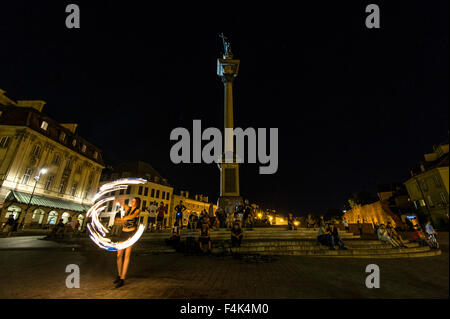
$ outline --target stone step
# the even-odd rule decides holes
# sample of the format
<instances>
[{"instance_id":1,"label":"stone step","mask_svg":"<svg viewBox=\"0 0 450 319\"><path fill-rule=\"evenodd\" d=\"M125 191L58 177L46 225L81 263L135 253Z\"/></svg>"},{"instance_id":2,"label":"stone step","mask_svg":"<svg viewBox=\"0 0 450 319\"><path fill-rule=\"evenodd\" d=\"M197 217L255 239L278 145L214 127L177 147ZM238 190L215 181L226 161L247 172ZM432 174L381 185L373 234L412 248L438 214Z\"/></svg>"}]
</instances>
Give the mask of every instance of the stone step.
<instances>
[{"instance_id":1,"label":"stone step","mask_svg":"<svg viewBox=\"0 0 450 319\"><path fill-rule=\"evenodd\" d=\"M283 247L262 246L258 247L248 247L232 248L232 251L247 254L263 253L275 255L291 254L303 254L307 255L312 254L341 255L359 255L380 254L403 253L422 252L431 250L429 247L398 248L384 248L380 249L376 248L365 248L342 250L338 249L334 250L330 250L326 247L321 246L311 247L285 246ZM221 248L216 248L217 252L221 252Z\"/></svg>"}]
</instances>

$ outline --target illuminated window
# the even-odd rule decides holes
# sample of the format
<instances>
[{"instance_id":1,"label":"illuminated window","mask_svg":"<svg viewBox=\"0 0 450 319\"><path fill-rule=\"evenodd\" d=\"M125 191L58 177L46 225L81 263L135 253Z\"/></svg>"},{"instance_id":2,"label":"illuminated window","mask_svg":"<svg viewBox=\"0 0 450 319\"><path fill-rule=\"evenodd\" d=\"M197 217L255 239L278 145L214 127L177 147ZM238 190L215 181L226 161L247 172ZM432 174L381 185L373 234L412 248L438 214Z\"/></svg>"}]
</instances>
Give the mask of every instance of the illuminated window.
<instances>
[{"instance_id":1,"label":"illuminated window","mask_svg":"<svg viewBox=\"0 0 450 319\"><path fill-rule=\"evenodd\" d=\"M424 200L423 199L419 199L421 200L419 201L421 206L426 206L426 204Z\"/></svg>"},{"instance_id":2,"label":"illuminated window","mask_svg":"<svg viewBox=\"0 0 450 319\"><path fill-rule=\"evenodd\" d=\"M3 136L0 141L0 148L7 148L9 144L10 140L10 137L8 136Z\"/></svg>"},{"instance_id":3,"label":"illuminated window","mask_svg":"<svg viewBox=\"0 0 450 319\"><path fill-rule=\"evenodd\" d=\"M85 151L86 153L86 145L84 144L83 143L81 151L84 153Z\"/></svg>"},{"instance_id":4,"label":"illuminated window","mask_svg":"<svg viewBox=\"0 0 450 319\"><path fill-rule=\"evenodd\" d=\"M98 157L98 153L96 150L94 153L94 158L97 159Z\"/></svg>"},{"instance_id":5,"label":"illuminated window","mask_svg":"<svg viewBox=\"0 0 450 319\"><path fill-rule=\"evenodd\" d=\"M77 140L75 139L73 139L72 144L72 145L74 148L77 144Z\"/></svg>"},{"instance_id":6,"label":"illuminated window","mask_svg":"<svg viewBox=\"0 0 450 319\"><path fill-rule=\"evenodd\" d=\"M49 176L47 179L46 183L44 188L46 189L44 190L50 190L50 188L52 184L54 177L55 176Z\"/></svg>"},{"instance_id":7,"label":"illuminated window","mask_svg":"<svg viewBox=\"0 0 450 319\"><path fill-rule=\"evenodd\" d=\"M48 123L46 121L42 121L41 125L41 129L46 130L47 130L48 127Z\"/></svg>"},{"instance_id":8,"label":"illuminated window","mask_svg":"<svg viewBox=\"0 0 450 319\"><path fill-rule=\"evenodd\" d=\"M23 176L21 183L23 184L27 184L32 174L33 170L31 168L27 168Z\"/></svg>"},{"instance_id":9,"label":"illuminated window","mask_svg":"<svg viewBox=\"0 0 450 319\"><path fill-rule=\"evenodd\" d=\"M65 192L66 185L66 181L67 183L66 179L63 178L61 181L58 191L61 195L62 194Z\"/></svg>"}]
</instances>

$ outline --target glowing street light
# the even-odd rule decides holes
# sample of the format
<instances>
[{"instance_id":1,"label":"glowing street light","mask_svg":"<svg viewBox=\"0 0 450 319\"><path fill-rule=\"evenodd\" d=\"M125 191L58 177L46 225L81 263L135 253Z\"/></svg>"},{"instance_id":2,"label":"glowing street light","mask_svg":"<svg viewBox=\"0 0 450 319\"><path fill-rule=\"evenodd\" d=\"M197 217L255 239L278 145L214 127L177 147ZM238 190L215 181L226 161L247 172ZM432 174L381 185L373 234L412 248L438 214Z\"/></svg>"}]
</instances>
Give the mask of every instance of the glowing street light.
<instances>
[{"instance_id":1,"label":"glowing street light","mask_svg":"<svg viewBox=\"0 0 450 319\"><path fill-rule=\"evenodd\" d=\"M24 229L25 219L29 209L35 190L37 183L42 175L45 175L48 171L48 169L44 168L42 168L37 176L34 177L35 182L32 193L28 202L27 206L25 210L24 216L20 224L19 229L19 230L23 230Z\"/></svg>"}]
</instances>

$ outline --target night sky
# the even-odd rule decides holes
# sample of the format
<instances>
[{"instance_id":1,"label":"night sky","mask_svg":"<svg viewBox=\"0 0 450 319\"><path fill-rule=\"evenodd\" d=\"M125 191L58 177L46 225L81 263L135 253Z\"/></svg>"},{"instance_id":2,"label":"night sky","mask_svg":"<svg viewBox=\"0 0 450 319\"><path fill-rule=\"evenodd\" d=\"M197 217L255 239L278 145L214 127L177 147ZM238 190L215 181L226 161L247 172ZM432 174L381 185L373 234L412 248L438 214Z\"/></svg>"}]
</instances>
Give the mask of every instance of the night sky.
<instances>
[{"instance_id":1,"label":"night sky","mask_svg":"<svg viewBox=\"0 0 450 319\"><path fill-rule=\"evenodd\" d=\"M275 175L258 175L258 163L240 166L240 188L244 197L265 207L298 214L322 211L328 208L342 208L353 192L364 190L375 192L377 185L405 181L409 175L409 169L423 159L423 154L432 151L432 146L448 140L448 1L342 1L283 4L278 1L266 6L260 4L245 8L235 1L221 7L169 4L165 7L157 7L151 2L134 2L79 1L42 4L36 1L3 1L0 11L0 86L11 99L41 99L48 102L43 111L60 122L79 123L78 133L102 149L106 165L128 160L147 161L177 189L209 195L215 201L219 192L219 171L215 164L172 164L168 153L174 142L169 140L171 129L180 126L192 130L192 119L201 119L203 128L211 126L223 129L223 86L216 73L216 59L222 55L222 45L218 35L222 31L230 38L235 57L241 60L240 71L234 86L234 105L235 126L261 128L279 127L279 169ZM66 29L65 5L77 3L81 10L81 29ZM371 3L379 4L381 12L381 29L367 29L365 7Z\"/></svg>"}]
</instances>

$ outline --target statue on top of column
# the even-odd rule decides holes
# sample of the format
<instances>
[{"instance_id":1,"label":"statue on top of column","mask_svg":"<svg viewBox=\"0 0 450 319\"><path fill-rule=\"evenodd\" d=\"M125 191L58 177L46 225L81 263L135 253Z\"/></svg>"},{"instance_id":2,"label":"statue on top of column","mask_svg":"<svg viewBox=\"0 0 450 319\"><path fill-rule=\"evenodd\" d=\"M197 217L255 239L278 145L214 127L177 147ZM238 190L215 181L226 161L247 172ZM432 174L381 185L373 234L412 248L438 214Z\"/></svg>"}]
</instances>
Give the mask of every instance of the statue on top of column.
<instances>
[{"instance_id":1,"label":"statue on top of column","mask_svg":"<svg viewBox=\"0 0 450 319\"><path fill-rule=\"evenodd\" d=\"M232 58L231 46L230 42L229 42L227 37L222 33L218 36L221 38L222 38L224 49L224 57L231 58Z\"/></svg>"}]
</instances>

